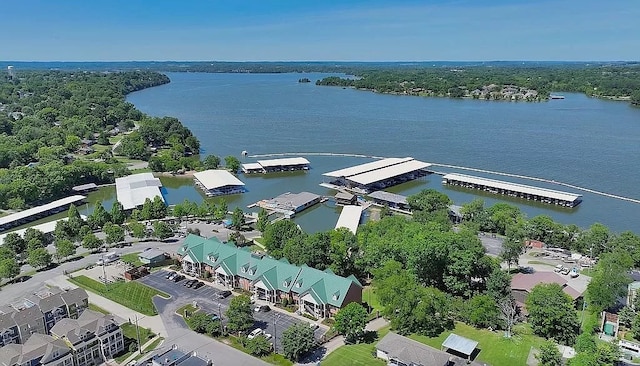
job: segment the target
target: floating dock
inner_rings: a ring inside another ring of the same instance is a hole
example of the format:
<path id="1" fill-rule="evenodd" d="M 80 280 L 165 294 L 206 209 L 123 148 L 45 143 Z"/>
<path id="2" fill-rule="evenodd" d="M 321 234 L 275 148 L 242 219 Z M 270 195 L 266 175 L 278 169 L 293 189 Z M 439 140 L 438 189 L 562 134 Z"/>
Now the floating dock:
<path id="1" fill-rule="evenodd" d="M 244 183 L 229 172 L 225 170 L 205 170 L 207 171 L 197 172 L 194 175 L 194 182 L 196 186 L 203 190 L 206 195 L 210 197 L 244 193 L 245 191 Z"/>
<path id="2" fill-rule="evenodd" d="M 310 192 L 306 192 L 294 193 L 288 192 L 268 200 L 262 200 L 250 206 L 258 206 L 266 210 L 271 213 L 279 213 L 283 215 L 287 218 L 292 218 L 295 214 L 300 212 L 321 202 L 322 198 L 321 196 Z"/>
<path id="3" fill-rule="evenodd" d="M 453 173 L 444 175 L 442 183 L 448 185 L 458 186 L 471 189 L 476 189 L 495 194 L 505 195 L 513 197 L 571 208 L 576 207 L 582 200 L 582 195 L 549 189 L 530 186 L 526 185 L 461 174 Z"/>
<path id="4" fill-rule="evenodd" d="M 287 158 L 264 160 L 260 160 L 256 163 L 250 163 L 242 164 L 242 171 L 246 174 L 280 172 L 291 171 L 308 170 L 310 166 L 310 162 L 306 159 L 302 157 L 297 157 L 293 158 Z"/>
<path id="5" fill-rule="evenodd" d="M 403 183 L 424 176 L 428 174 L 427 168 L 431 167 L 431 164 L 416 160 L 410 156 L 405 158 L 388 158 L 326 173 L 322 175 L 330 179 L 329 183 L 324 182 L 320 186 L 328 187 L 335 186 L 345 189 L 365 193 L 381 189 Z"/>

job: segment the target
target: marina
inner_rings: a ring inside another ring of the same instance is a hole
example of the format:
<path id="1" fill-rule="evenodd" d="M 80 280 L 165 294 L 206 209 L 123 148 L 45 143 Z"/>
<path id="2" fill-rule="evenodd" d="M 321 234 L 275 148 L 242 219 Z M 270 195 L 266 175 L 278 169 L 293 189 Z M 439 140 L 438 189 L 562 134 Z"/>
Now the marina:
<path id="1" fill-rule="evenodd" d="M 405 213 L 410 213 L 410 208 L 407 202 L 407 197 L 402 195 L 397 194 L 384 191 L 376 191 L 369 194 L 368 193 L 368 197 L 372 199 L 374 204 L 381 206 L 386 206 L 392 209 L 396 209 Z"/>
<path id="2" fill-rule="evenodd" d="M 160 197 L 164 202 L 164 198 L 160 190 L 162 184 L 159 178 L 154 177 L 152 173 L 141 173 L 115 179 L 117 200 L 122 204 L 124 210 L 130 210 L 142 206 L 147 199 L 153 201 L 156 197 Z"/>
<path id="3" fill-rule="evenodd" d="M 296 214 L 321 202 L 322 198 L 321 196 L 310 192 L 306 192 L 294 193 L 288 192 L 268 200 L 261 200 L 254 205 L 263 208 L 271 214 L 276 213 L 282 214 L 286 218 L 292 218 Z"/>
<path id="4" fill-rule="evenodd" d="M 72 204 L 76 205 L 86 199 L 86 196 L 80 195 L 74 195 L 39 206 L 28 209 L 12 214 L 0 218 L 0 232 L 22 225 L 53 214 L 67 210 L 70 205 Z"/>
<path id="5" fill-rule="evenodd" d="M 292 158 L 285 158 L 265 160 L 258 160 L 257 163 L 248 163 L 242 164 L 242 169 L 243 173 L 247 174 L 264 173 L 262 174 L 277 172 L 309 170 L 310 166 L 310 162 L 306 158 L 300 157 L 296 157 Z"/>
<path id="6" fill-rule="evenodd" d="M 322 175 L 330 179 L 329 184 L 338 187 L 343 187 L 358 193 L 366 193 L 376 190 L 400 184 L 429 174 L 426 169 L 432 165 L 409 157 L 405 158 L 388 158 L 372 162 L 325 173 Z"/>
<path id="7" fill-rule="evenodd" d="M 227 170 L 214 170 L 212 169 L 194 173 L 194 183 L 199 188 L 209 197 L 238 194 L 246 192 L 245 184 Z"/>
<path id="8" fill-rule="evenodd" d="M 481 190 L 490 193 L 503 195 L 550 204 L 571 208 L 576 207 L 582 200 L 582 195 L 542 188 L 491 179 L 472 176 L 461 174 L 444 174 L 442 183 L 446 185 L 460 186 L 465 188 Z"/>

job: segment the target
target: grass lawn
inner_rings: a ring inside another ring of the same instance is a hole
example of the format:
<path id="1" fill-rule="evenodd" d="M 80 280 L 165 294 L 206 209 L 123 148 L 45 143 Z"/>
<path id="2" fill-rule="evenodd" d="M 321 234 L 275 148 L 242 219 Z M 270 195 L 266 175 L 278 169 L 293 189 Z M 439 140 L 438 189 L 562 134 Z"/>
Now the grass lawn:
<path id="1" fill-rule="evenodd" d="M 281 354 L 276 354 L 272 353 L 266 356 L 258 357 L 262 360 L 268 363 L 280 366 L 292 366 L 293 362 L 289 360 Z M 224 339 L 224 343 L 245 353 L 250 354 L 240 343 L 237 337 L 231 336 Z"/>
<path id="2" fill-rule="evenodd" d="M 123 255 L 120 258 L 123 262 L 131 264 L 136 267 L 143 265 L 143 264 L 139 259 L 138 254 L 139 256 L 140 252 L 134 252 L 136 253 L 131 253 Z"/>
<path id="3" fill-rule="evenodd" d="M 110 313 L 106 310 L 92 303 L 89 303 L 88 306 L 89 309 L 103 314 L 108 314 Z"/>
<path id="4" fill-rule="evenodd" d="M 164 339 L 165 338 L 159 337 L 155 340 L 149 345 L 147 347 L 143 348 L 143 352 L 145 353 L 153 350 L 157 348 L 159 345 Z"/>
<path id="5" fill-rule="evenodd" d="M 134 281 L 126 282 L 117 282 L 105 285 L 86 276 L 77 276 L 68 280 L 76 285 L 120 304 L 143 314 L 152 316 L 158 314 L 152 301 L 152 297 L 156 295 L 169 298 L 169 295 L 142 284 Z"/>
<path id="6" fill-rule="evenodd" d="M 121 327 L 124 337 L 132 339 L 137 341 L 137 336 L 136 327 L 134 323 L 125 323 Z M 153 338 L 155 334 L 149 329 L 143 327 L 139 327 L 140 337 L 140 341 L 142 344 L 146 343 L 149 339 Z"/>
<path id="7" fill-rule="evenodd" d="M 488 363 L 495 366 L 507 365 L 525 365 L 531 347 L 538 348 L 545 341 L 541 338 L 533 335 L 527 324 L 520 324 L 514 328 L 513 337 L 510 339 L 504 338 L 502 332 L 493 332 L 482 329 L 477 329 L 462 323 L 456 323 L 456 328 L 452 331 L 443 332 L 439 337 L 428 337 L 420 335 L 411 335 L 410 338 L 435 348 L 440 349 L 443 342 L 449 334 L 454 333 L 458 335 L 472 339 L 479 342 L 478 347 L 480 351 L 477 357 L 477 361 Z"/>
<path id="8" fill-rule="evenodd" d="M 378 337 L 375 343 L 365 343 L 350 345 L 345 345 L 340 347 L 330 354 L 321 362 L 323 366 L 351 366 L 386 365 L 386 362 L 375 357 L 375 346 L 380 339 L 389 332 L 389 327 L 386 327 L 378 331 Z"/>
<path id="9" fill-rule="evenodd" d="M 381 305 L 373 287 L 369 286 L 365 286 L 363 290 L 362 295 L 362 300 L 367 303 L 372 307 L 374 311 L 376 310 L 381 311 L 383 310 L 383 306 Z"/>
<path id="10" fill-rule="evenodd" d="M 187 304 L 183 306 L 176 310 L 176 313 L 186 319 L 185 312 L 185 311 L 189 313 L 189 314 L 193 314 L 199 310 L 192 305 L 191 304 Z"/>

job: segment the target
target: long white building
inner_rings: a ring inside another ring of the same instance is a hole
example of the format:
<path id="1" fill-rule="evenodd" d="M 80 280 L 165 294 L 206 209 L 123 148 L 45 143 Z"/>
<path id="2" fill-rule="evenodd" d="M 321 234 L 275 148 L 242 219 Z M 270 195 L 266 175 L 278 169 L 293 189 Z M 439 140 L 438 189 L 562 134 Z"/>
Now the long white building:
<path id="1" fill-rule="evenodd" d="M 160 197 L 166 203 L 161 191 L 162 184 L 159 178 L 154 177 L 152 173 L 145 173 L 135 174 L 115 179 L 117 200 L 123 205 L 124 210 L 130 210 L 143 205 L 146 199 L 149 198 L 152 202 L 156 197 Z"/>

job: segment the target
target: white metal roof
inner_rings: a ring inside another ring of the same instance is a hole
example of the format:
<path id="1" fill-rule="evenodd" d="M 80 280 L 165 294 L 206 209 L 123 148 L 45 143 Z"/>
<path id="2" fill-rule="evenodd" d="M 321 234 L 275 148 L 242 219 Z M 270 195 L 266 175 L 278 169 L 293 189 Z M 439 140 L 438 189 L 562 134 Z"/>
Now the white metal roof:
<path id="1" fill-rule="evenodd" d="M 349 180 L 363 185 L 366 185 L 408 173 L 422 169 L 428 168 L 431 164 L 416 160 L 410 160 L 398 164 L 360 174 L 348 177 Z"/>
<path id="2" fill-rule="evenodd" d="M 87 198 L 86 196 L 80 195 L 75 195 L 54 201 L 44 205 L 39 206 L 25 210 L 9 215 L 0 218 L 0 226 L 20 220 L 63 206 L 81 201 Z"/>
<path id="3" fill-rule="evenodd" d="M 405 158 L 388 158 L 367 163 L 334 171 L 322 174 L 325 176 L 334 177 L 348 177 L 359 174 L 383 168 L 406 161 L 414 160 L 410 157 Z"/>
<path id="4" fill-rule="evenodd" d="M 283 158 L 279 159 L 261 160 L 257 161 L 261 166 L 266 167 L 279 166 L 298 165 L 311 164 L 306 158 L 300 157 L 293 158 Z"/>
<path id="5" fill-rule="evenodd" d="M 227 186 L 243 186 L 245 184 L 227 170 L 206 170 L 206 171 L 194 173 L 194 177 L 208 190 L 210 190 Z"/>
<path id="6" fill-rule="evenodd" d="M 508 190 L 534 195 L 567 201 L 574 201 L 583 195 L 565 192 L 549 189 L 536 187 L 520 184 L 466 175 L 462 174 L 452 173 L 443 176 L 443 179 L 447 180 L 451 179 L 452 180 L 458 181 L 491 187 L 499 189 Z"/>
<path id="7" fill-rule="evenodd" d="M 258 163 L 245 163 L 247 164 L 242 164 L 242 169 L 245 170 L 255 170 L 264 168 Z"/>
<path id="8" fill-rule="evenodd" d="M 357 230 L 358 226 L 360 222 L 361 216 L 363 210 L 361 206 L 349 205 L 344 205 L 335 227 L 337 229 L 341 227 L 345 227 L 355 234 Z"/>
<path id="9" fill-rule="evenodd" d="M 160 190 L 162 184 L 160 180 L 154 177 L 152 173 L 147 172 L 119 178 L 116 179 L 116 189 L 117 199 L 122 205 L 125 210 L 129 210 L 142 205 L 148 197 L 152 201 L 157 195 L 164 200 Z"/>
<path id="10" fill-rule="evenodd" d="M 38 230 L 46 234 L 54 232 L 56 225 L 58 221 L 67 221 L 69 218 L 64 218 L 48 222 L 42 224 L 36 225 L 29 227 Z M 10 232 L 5 233 L 0 235 L 0 245 L 2 245 L 5 237 L 10 233 L 15 233 L 22 237 L 28 228 L 17 230 Z M 86 220 L 86 216 L 81 215 L 82 220 Z"/>
<path id="11" fill-rule="evenodd" d="M 477 346 L 479 342 L 451 333 L 442 344 L 442 347 L 453 350 L 457 351 L 465 355 L 471 355 Z"/>

